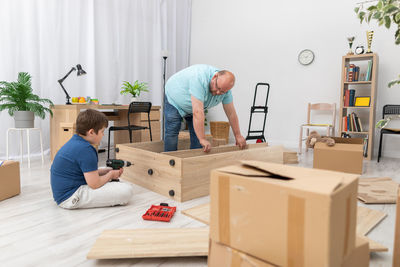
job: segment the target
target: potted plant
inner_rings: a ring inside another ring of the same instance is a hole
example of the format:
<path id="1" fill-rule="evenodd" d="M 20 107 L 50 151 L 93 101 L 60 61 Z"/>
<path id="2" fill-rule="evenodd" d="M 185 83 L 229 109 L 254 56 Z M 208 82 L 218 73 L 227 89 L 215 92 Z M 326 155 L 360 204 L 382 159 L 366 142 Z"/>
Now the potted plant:
<path id="1" fill-rule="evenodd" d="M 18 80 L 15 82 L 0 81 L 0 111 L 7 109 L 10 116 L 14 116 L 15 124 L 16 128 L 34 128 L 34 115 L 44 119 L 47 111 L 52 115 L 52 111 L 47 107 L 42 104 L 49 104 L 51 107 L 53 104 L 51 100 L 42 98 L 33 93 L 31 85 L 31 75 L 25 72 L 20 72 L 18 75 Z"/>
<path id="2" fill-rule="evenodd" d="M 148 92 L 147 87 L 148 89 L 148 84 L 143 82 L 141 83 L 137 80 L 136 80 L 133 85 L 129 82 L 128 81 L 124 81 L 120 93 L 122 95 L 130 94 L 132 99 L 131 100 L 132 102 L 137 101 L 137 99 L 142 91 L 147 92 Z"/>

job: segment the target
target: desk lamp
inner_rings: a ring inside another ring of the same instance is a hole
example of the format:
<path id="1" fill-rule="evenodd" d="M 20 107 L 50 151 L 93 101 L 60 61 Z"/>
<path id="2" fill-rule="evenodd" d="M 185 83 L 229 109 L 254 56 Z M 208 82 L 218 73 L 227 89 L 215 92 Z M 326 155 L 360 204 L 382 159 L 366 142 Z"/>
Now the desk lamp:
<path id="1" fill-rule="evenodd" d="M 72 67 L 70 71 L 61 79 L 58 80 L 59 83 L 63 90 L 66 95 L 66 104 L 69 105 L 71 104 L 69 100 L 71 98 L 64 87 L 62 83 L 73 71 L 77 70 L 77 76 L 80 76 L 86 74 L 86 73 L 82 68 L 80 64 L 77 64 L 76 67 Z"/>

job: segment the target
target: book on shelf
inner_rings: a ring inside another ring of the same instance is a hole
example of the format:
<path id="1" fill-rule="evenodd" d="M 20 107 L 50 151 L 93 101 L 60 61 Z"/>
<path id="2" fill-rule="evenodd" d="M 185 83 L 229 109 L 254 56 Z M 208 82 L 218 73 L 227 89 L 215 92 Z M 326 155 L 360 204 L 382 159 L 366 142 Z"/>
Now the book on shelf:
<path id="1" fill-rule="evenodd" d="M 345 94 L 344 98 L 345 96 L 344 103 L 344 104 L 346 107 L 349 106 L 349 95 L 350 97 L 349 93 L 350 94 L 349 90 L 346 89 L 345 92 Z"/>
<path id="2" fill-rule="evenodd" d="M 363 129 L 362 124 L 360 118 L 356 115 L 357 114 L 353 112 L 344 117 L 343 115 L 342 120 L 342 125 L 343 131 L 348 132 L 346 131 L 355 132 L 363 132 Z"/>
<path id="3" fill-rule="evenodd" d="M 349 92 L 349 106 L 354 106 L 355 96 L 355 91 L 354 89 L 350 89 Z"/>

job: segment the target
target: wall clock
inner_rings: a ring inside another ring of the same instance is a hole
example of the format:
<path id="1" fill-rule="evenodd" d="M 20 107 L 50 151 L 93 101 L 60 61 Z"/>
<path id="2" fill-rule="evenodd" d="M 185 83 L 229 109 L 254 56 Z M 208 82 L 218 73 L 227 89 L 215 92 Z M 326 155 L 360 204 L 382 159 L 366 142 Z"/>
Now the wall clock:
<path id="1" fill-rule="evenodd" d="M 299 53 L 298 58 L 299 63 L 303 65 L 308 65 L 312 63 L 314 59 L 314 54 L 311 50 L 307 49 L 303 50 Z"/>

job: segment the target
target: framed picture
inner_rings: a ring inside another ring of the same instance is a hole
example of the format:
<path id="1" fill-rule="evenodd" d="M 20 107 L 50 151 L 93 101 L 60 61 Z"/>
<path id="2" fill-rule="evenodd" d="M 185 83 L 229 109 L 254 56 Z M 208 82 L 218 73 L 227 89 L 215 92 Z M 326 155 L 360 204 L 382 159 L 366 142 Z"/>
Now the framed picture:
<path id="1" fill-rule="evenodd" d="M 358 96 L 360 97 L 355 97 L 355 106 L 362 107 L 369 107 L 370 105 L 370 96 Z"/>

